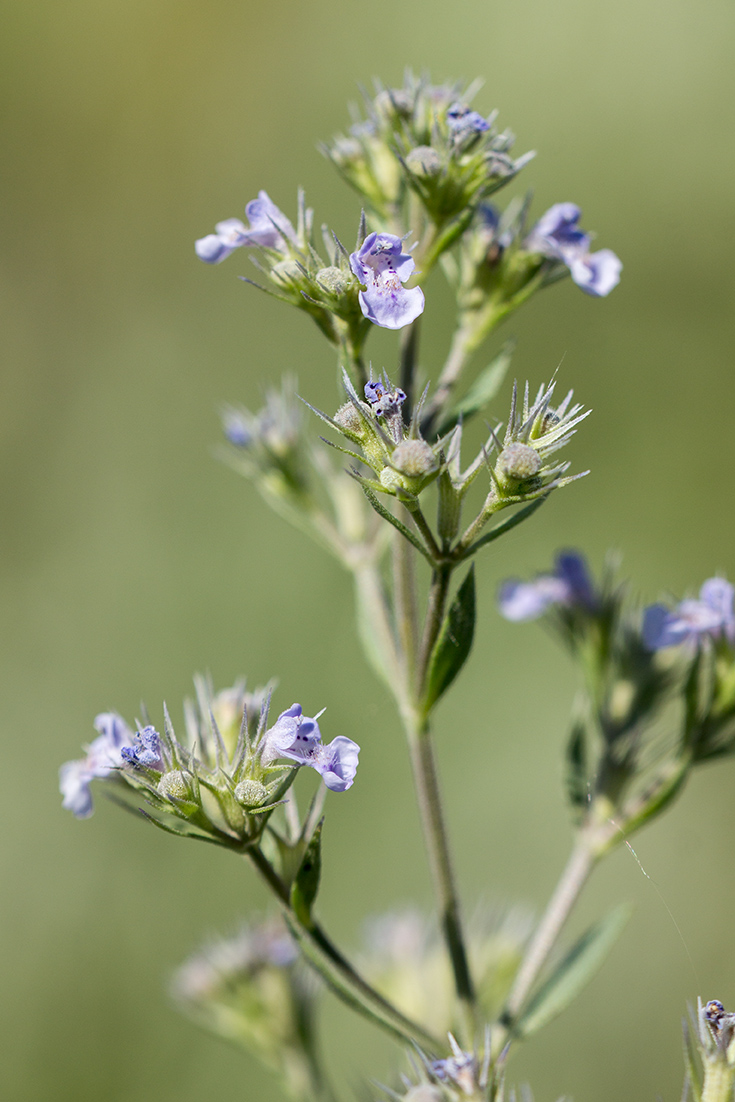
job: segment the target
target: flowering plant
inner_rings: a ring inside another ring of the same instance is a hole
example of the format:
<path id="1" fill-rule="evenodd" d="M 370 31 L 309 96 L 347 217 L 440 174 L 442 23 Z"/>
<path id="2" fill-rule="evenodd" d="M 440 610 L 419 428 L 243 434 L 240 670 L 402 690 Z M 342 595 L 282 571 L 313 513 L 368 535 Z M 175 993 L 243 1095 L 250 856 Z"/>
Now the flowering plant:
<path id="1" fill-rule="evenodd" d="M 472 652 L 476 623 L 475 564 L 484 548 L 533 516 L 552 494 L 583 476 L 557 456 L 589 414 L 568 392 L 559 402 L 555 382 L 512 386 L 507 414 L 499 420 L 486 412 L 503 387 L 511 356 L 507 345 L 479 372 L 473 356 L 506 317 L 534 295 L 567 276 L 590 297 L 606 297 L 620 281 L 621 261 L 608 248 L 593 252 L 577 206 L 563 201 L 530 220 L 530 195 L 498 208 L 493 196 L 517 177 L 533 156 L 512 157 L 514 137 L 469 105 L 474 90 L 408 75 L 402 88 L 380 88 L 366 100 L 366 116 L 322 149 L 360 198 L 354 250 L 324 229 L 320 254 L 313 232 L 313 214 L 299 193 L 295 226 L 263 190 L 245 206 L 248 223 L 229 217 L 195 243 L 197 257 L 213 265 L 246 248 L 262 275 L 260 289 L 309 315 L 338 354 L 342 391 L 333 414 L 313 408 L 287 377 L 259 413 L 231 406 L 223 417 L 229 460 L 281 514 L 333 554 L 354 579 L 359 629 L 367 655 L 392 696 L 404 727 L 436 899 L 436 926 L 411 913 L 380 919 L 359 967 L 337 947 L 316 916 L 327 791 L 344 796 L 357 780 L 359 745 L 345 733 L 323 740 L 319 719 L 295 703 L 271 720 L 272 685 L 248 691 L 244 682 L 217 692 L 208 680 L 195 678 L 196 700 L 185 705 L 185 736 L 178 737 L 166 711 L 157 727 L 145 713 L 133 728 L 117 713 L 100 713 L 84 757 L 61 766 L 63 805 L 81 819 L 92 814 L 91 783 L 100 780 L 119 801 L 165 832 L 204 841 L 244 856 L 271 891 L 281 918 L 252 925 L 183 966 L 174 983 L 175 998 L 196 1020 L 257 1052 L 295 1098 L 331 1100 L 335 1093 L 319 1055 L 314 1007 L 319 993 L 307 968 L 353 1010 L 410 1047 L 413 1075 L 387 1094 L 417 1102 L 506 1098 L 507 1065 L 512 1052 L 570 1003 L 601 963 L 626 921 L 623 907 L 602 918 L 561 954 L 553 955 L 571 911 L 592 871 L 612 850 L 669 805 L 698 763 L 735 753 L 735 618 L 732 586 L 721 577 L 705 581 L 698 599 L 637 609 L 608 562 L 597 580 L 578 551 L 560 552 L 552 570 L 530 581 L 510 580 L 499 586 L 499 612 L 513 622 L 543 617 L 582 667 L 585 699 L 573 715 L 566 756 L 567 792 L 573 826 L 571 857 L 539 922 L 520 912 L 490 915 L 467 927 L 456 886 L 434 752 L 433 710 L 455 682 Z M 732 1015 L 715 999 L 699 1010 L 688 1044 L 687 1078 L 695 1096 L 714 1102 L 731 1097 L 735 1070 Z M 419 339 L 422 315 L 432 309 L 430 276 L 441 268 L 454 296 L 457 320 L 442 368 L 423 389 Z M 365 360 L 365 347 L 375 326 L 399 332 L 396 360 L 388 369 Z M 490 417 L 485 442 L 469 461 L 461 456 L 466 427 L 481 412 Z M 303 815 L 294 796 L 298 773 L 306 765 L 324 781 Z"/>

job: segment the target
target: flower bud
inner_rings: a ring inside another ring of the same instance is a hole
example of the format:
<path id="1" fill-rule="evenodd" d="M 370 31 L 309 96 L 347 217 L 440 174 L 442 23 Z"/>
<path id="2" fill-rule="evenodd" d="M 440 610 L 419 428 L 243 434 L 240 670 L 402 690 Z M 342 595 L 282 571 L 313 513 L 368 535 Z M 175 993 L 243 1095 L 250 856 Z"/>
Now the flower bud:
<path id="1" fill-rule="evenodd" d="M 375 111 L 381 119 L 390 123 L 399 118 L 410 118 L 413 110 L 413 98 L 407 89 L 394 89 L 390 90 L 384 89 L 375 97 L 374 104 Z"/>
<path id="2" fill-rule="evenodd" d="M 442 167 L 441 159 L 436 151 L 430 146 L 418 146 L 409 152 L 405 161 L 406 165 L 414 176 L 433 177 L 440 175 Z"/>
<path id="3" fill-rule="evenodd" d="M 537 451 L 528 445 L 520 443 L 510 443 L 500 454 L 497 465 L 498 474 L 503 478 L 516 482 L 522 482 L 536 475 L 541 468 L 541 459 Z"/>
<path id="4" fill-rule="evenodd" d="M 304 283 L 304 276 L 301 268 L 297 262 L 289 259 L 285 259 L 276 263 L 271 270 L 271 274 L 278 281 L 288 285 L 299 286 Z"/>
<path id="5" fill-rule="evenodd" d="M 404 1102 L 442 1102 L 443 1094 L 439 1087 L 428 1083 L 422 1083 L 410 1088 L 403 1097 Z"/>
<path id="6" fill-rule="evenodd" d="M 165 796 L 170 796 L 182 800 L 191 800 L 192 794 L 189 784 L 187 782 L 185 774 L 179 770 L 174 770 L 163 774 L 157 786 L 160 793 Z"/>
<path id="7" fill-rule="evenodd" d="M 437 468 L 437 461 L 432 449 L 425 441 L 417 439 L 409 439 L 400 443 L 394 451 L 391 460 L 394 467 L 403 474 L 410 478 L 417 478 L 429 474 Z"/>
<path id="8" fill-rule="evenodd" d="M 261 783 L 251 779 L 247 779 L 240 782 L 236 787 L 234 792 L 236 800 L 245 807 L 259 807 L 264 803 L 267 797 L 267 788 Z"/>
<path id="9" fill-rule="evenodd" d="M 347 402 L 337 410 L 334 416 L 334 420 L 338 426 L 361 441 L 368 436 L 366 425 L 352 402 Z M 366 413 L 369 408 L 365 405 Z"/>
<path id="10" fill-rule="evenodd" d="M 389 467 L 385 467 L 380 471 L 379 480 L 382 486 L 390 492 L 394 492 L 396 488 L 403 485 L 403 480 L 400 474 Z"/>
<path id="11" fill-rule="evenodd" d="M 316 280 L 328 294 L 338 297 L 345 295 L 352 289 L 356 287 L 356 280 L 350 273 L 336 266 L 329 266 L 319 270 L 316 275 Z"/>

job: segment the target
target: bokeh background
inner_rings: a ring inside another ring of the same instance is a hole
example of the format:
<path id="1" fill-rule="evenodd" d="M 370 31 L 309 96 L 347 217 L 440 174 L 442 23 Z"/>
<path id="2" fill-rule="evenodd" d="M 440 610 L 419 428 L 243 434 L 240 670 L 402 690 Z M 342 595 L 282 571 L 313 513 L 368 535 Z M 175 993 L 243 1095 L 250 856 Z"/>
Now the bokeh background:
<path id="1" fill-rule="evenodd" d="M 144 698 L 157 718 L 165 697 L 177 719 L 194 670 L 209 670 L 220 687 L 246 672 L 252 684 L 279 676 L 278 709 L 298 698 L 310 712 L 328 704 L 325 732 L 350 734 L 365 748 L 355 789 L 329 801 L 321 914 L 340 943 L 356 945 L 365 913 L 431 898 L 397 721 L 354 641 L 349 582 L 326 557 L 266 510 L 254 490 L 213 458 L 222 401 L 259 405 L 264 382 L 291 370 L 315 405 L 336 406 L 334 359 L 309 321 L 236 280 L 249 266 L 243 253 L 214 270 L 195 261 L 192 242 L 264 188 L 291 214 L 297 185 L 347 242 L 354 235 L 359 206 L 314 148 L 347 122 L 346 103 L 373 74 L 399 83 L 405 64 L 445 77 L 486 78 L 475 106 L 493 109 L 538 156 L 517 186 L 533 186 L 537 214 L 560 199 L 580 202 L 587 226 L 624 259 L 623 282 L 607 301 L 592 301 L 567 282 L 546 292 L 512 319 L 505 334 L 519 337 L 514 370 L 538 383 L 555 369 L 595 411 L 572 447 L 576 467 L 592 467 L 590 478 L 556 496 L 530 524 L 487 553 L 480 572 L 481 625 L 475 655 L 439 716 L 439 744 L 459 875 L 469 910 L 479 898 L 544 905 L 569 845 L 559 766 L 575 674 L 539 626 L 507 626 L 493 610 L 498 579 L 543 568 L 559 545 L 583 546 L 597 567 L 607 547 L 620 549 L 635 589 L 648 599 L 692 589 L 718 569 L 735 577 L 733 497 L 733 38 L 735 11 L 730 0 L 623 0 L 343 1 L 161 0 L 10 1 L 0 13 L 3 179 L 0 215 L 2 595 L 1 724 L 3 743 L 1 1094 L 3 1099 L 124 1102 L 279 1097 L 257 1063 L 178 1017 L 164 994 L 168 973 L 208 932 L 227 931 L 266 902 L 251 873 L 230 857 L 157 834 L 100 799 L 94 819 L 81 824 L 61 810 L 55 770 L 93 736 L 92 717 L 111 707 L 132 718 Z M 696 994 L 735 1003 L 734 763 L 697 774 L 674 809 L 634 842 L 648 879 L 625 849 L 596 873 L 574 924 L 589 922 L 622 897 L 635 903 L 633 920 L 601 973 L 572 1009 L 516 1056 L 510 1078 L 531 1083 L 540 1102 L 568 1093 L 579 1102 L 680 1097 L 680 1017 Z M 325 1042 L 347 1096 L 367 1078 L 389 1080 L 403 1056 L 326 998 Z M 447 299 L 439 276 L 425 288 L 437 337 L 426 344 L 425 368 L 436 371 Z"/>

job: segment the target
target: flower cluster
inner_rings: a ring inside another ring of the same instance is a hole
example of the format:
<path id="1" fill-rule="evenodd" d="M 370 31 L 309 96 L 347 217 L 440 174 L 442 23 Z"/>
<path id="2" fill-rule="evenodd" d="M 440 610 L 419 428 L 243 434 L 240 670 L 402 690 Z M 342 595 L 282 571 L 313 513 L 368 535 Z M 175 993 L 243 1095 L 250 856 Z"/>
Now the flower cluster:
<path id="1" fill-rule="evenodd" d="M 349 441 L 362 449 L 360 454 L 337 445 L 332 445 L 371 468 L 378 479 L 365 478 L 356 468 L 351 473 L 369 491 L 395 496 L 409 504 L 437 477 L 441 469 L 443 440 L 430 445 L 421 437 L 420 426 L 422 402 L 418 403 L 409 425 L 405 423 L 402 410 L 407 395 L 399 388 L 395 388 L 386 374 L 376 380 L 371 378 L 364 388 L 364 400 L 359 397 L 345 371 L 343 381 L 348 400 L 332 417 L 312 407 L 314 412 Z"/>
<path id="2" fill-rule="evenodd" d="M 468 215 L 480 202 L 514 177 L 534 154 L 515 159 L 511 155 L 515 137 L 509 131 L 499 132 L 495 129 L 495 113 L 486 118 L 468 106 L 475 90 L 458 84 L 434 85 L 426 77 L 416 78 L 409 72 L 402 88 L 378 88 L 375 97 L 365 97 L 366 118 L 355 122 L 347 135 L 340 135 L 324 146 L 323 151 L 370 208 L 381 218 L 393 217 L 401 207 L 409 191 L 417 196 L 432 224 L 441 229 L 456 223 L 449 236 L 453 239 L 466 227 Z"/>
<path id="3" fill-rule="evenodd" d="M 255 481 L 278 496 L 303 504 L 311 492 L 309 465 L 310 441 L 303 427 L 303 405 L 296 399 L 296 381 L 288 376 L 283 379 L 281 389 L 269 388 L 266 392 L 264 407 L 256 414 L 242 407 L 226 407 L 222 414 L 223 430 L 228 441 L 238 451 L 231 456 L 233 465 L 240 467 Z"/>
<path id="4" fill-rule="evenodd" d="M 447 969 L 439 931 L 426 915 L 417 910 L 408 908 L 371 918 L 365 926 L 365 950 L 362 958 L 365 973 L 391 1001 L 410 1016 L 423 1020 L 435 1035 L 440 1036 L 459 1026 L 455 996 Z M 468 950 L 477 984 L 477 999 L 489 1021 L 499 1014 L 508 993 L 510 979 L 522 956 L 522 951 L 532 928 L 532 914 L 519 906 L 512 909 L 481 907 L 470 918 L 467 932 Z"/>
<path id="5" fill-rule="evenodd" d="M 220 840 L 245 839 L 259 835 L 272 809 L 282 800 L 294 778 L 296 768 L 303 765 L 316 769 L 332 792 L 351 788 L 357 770 L 359 746 L 343 735 L 324 745 L 316 718 L 305 717 L 298 703 L 282 713 L 270 729 L 267 724 L 270 695 L 264 689 L 248 695 L 242 683 L 215 696 L 204 681 L 197 679 L 198 703 L 185 706 L 188 745 L 179 744 L 167 715 L 163 735 L 149 724 L 133 732 L 121 717 L 113 713 L 100 714 L 94 722 L 99 733 L 82 760 L 65 763 L 60 769 L 60 784 L 65 806 L 78 817 L 87 817 L 93 812 L 89 785 L 93 779 L 111 780 L 141 792 L 156 811 L 178 818 Z M 284 758 L 293 765 L 279 764 Z"/>
<path id="6" fill-rule="evenodd" d="M 315 1025 L 314 988 L 298 962 L 298 951 L 282 922 L 272 919 L 244 925 L 234 936 L 213 941 L 179 967 L 172 979 L 171 989 L 174 1000 L 187 1015 L 214 1032 L 247 1048 L 270 1068 L 283 1076 L 296 1097 L 302 1094 L 304 1081 L 310 1082 L 315 1070 Z"/>

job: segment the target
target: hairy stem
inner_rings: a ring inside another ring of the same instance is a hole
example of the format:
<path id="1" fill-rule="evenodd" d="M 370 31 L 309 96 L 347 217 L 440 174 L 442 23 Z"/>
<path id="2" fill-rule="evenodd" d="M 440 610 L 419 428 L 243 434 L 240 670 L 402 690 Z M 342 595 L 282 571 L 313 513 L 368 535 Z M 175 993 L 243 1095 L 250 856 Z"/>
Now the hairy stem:
<path id="1" fill-rule="evenodd" d="M 411 761 L 425 843 L 428 853 L 441 927 L 452 968 L 456 992 L 462 1006 L 467 1043 L 472 1044 L 477 1023 L 474 985 L 472 981 L 462 928 L 459 901 L 454 879 L 446 825 L 444 819 L 432 743 L 428 726 L 425 722 L 408 731 Z"/>
<path id="2" fill-rule="evenodd" d="M 402 664 L 404 681 L 409 680 L 409 671 L 414 668 L 416 643 L 418 636 L 418 616 L 415 569 L 416 551 L 399 532 L 395 532 L 393 540 L 393 580 L 394 606 L 396 625 L 403 660 Z M 408 524 L 412 524 L 409 517 Z"/>
<path id="3" fill-rule="evenodd" d="M 515 1023 L 590 874 L 598 858 L 592 851 L 584 836 L 579 836 L 573 848 L 568 861 L 527 949 L 501 1016 L 501 1023 L 509 1029 Z"/>
<path id="4" fill-rule="evenodd" d="M 424 1028 L 405 1016 L 360 976 L 316 922 L 306 927 L 298 918 L 291 907 L 288 889 L 260 849 L 254 846 L 246 852 L 248 857 L 260 875 L 278 899 L 285 921 L 307 960 L 322 977 L 333 992 L 352 1008 L 403 1041 L 419 1044 L 432 1053 L 441 1048 L 435 1040 Z"/>
<path id="5" fill-rule="evenodd" d="M 447 359 L 439 377 L 432 397 L 428 404 L 423 420 L 422 427 L 427 435 L 443 412 L 474 348 L 471 330 L 461 325 L 454 334 Z"/>
<path id="6" fill-rule="evenodd" d="M 404 407 L 404 416 L 410 419 L 413 407 L 416 369 L 421 323 L 421 316 L 401 331 L 400 344 L 400 360 L 399 385 L 407 395 Z"/>

